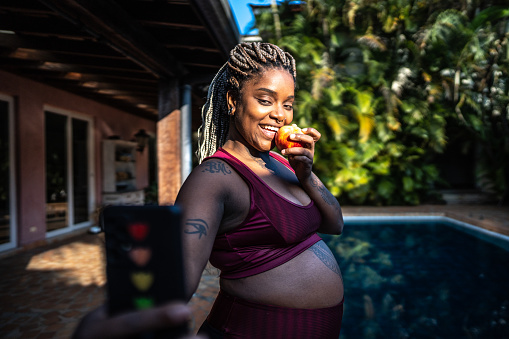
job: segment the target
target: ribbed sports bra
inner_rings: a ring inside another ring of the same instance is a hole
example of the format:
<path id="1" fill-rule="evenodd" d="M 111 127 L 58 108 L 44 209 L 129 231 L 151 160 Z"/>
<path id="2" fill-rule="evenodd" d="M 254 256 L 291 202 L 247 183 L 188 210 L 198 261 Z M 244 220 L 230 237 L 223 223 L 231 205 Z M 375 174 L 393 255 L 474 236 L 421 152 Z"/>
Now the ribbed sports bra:
<path id="1" fill-rule="evenodd" d="M 234 229 L 216 236 L 210 259 L 212 265 L 221 270 L 220 277 L 230 279 L 243 278 L 264 272 L 283 264 L 292 259 L 322 239 L 316 234 L 321 222 L 321 214 L 312 201 L 305 207 L 294 203 L 281 196 L 271 188 L 247 166 L 238 159 L 221 148 L 213 155 L 205 159 L 221 159 L 229 164 L 243 179 L 249 185 L 250 195 L 250 207 L 248 215 L 242 223 Z M 293 171 L 288 161 L 281 156 L 271 153 L 271 156 Z"/>

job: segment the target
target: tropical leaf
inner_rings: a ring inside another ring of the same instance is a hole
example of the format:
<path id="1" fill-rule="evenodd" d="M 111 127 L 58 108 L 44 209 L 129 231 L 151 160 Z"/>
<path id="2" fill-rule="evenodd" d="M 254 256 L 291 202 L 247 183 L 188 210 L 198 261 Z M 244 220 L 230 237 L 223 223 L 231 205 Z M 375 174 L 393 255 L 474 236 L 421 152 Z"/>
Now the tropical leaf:
<path id="1" fill-rule="evenodd" d="M 406 176 L 402 178 L 403 187 L 404 191 L 409 192 L 413 191 L 414 185 L 414 180 L 410 177 Z"/>
<path id="2" fill-rule="evenodd" d="M 378 175 L 385 176 L 390 174 L 391 164 L 391 158 L 387 157 L 381 157 L 375 161 L 367 163 L 367 167 L 371 169 L 372 173 Z"/>
<path id="3" fill-rule="evenodd" d="M 383 179 L 377 186 L 377 193 L 382 197 L 386 199 L 390 199 L 396 189 L 396 185 L 391 181 L 387 179 Z"/>
<path id="4" fill-rule="evenodd" d="M 373 34 L 368 34 L 362 36 L 358 38 L 358 42 L 362 45 L 364 45 L 370 48 L 371 49 L 382 51 L 386 51 L 387 47 L 380 37 L 372 35 Z"/>
<path id="5" fill-rule="evenodd" d="M 361 150 L 360 157 L 360 163 L 364 165 L 370 163 L 373 159 L 377 157 L 383 149 L 383 145 L 382 143 L 374 142 L 369 142 L 365 143 L 362 143 L 359 145 Z"/>
<path id="6" fill-rule="evenodd" d="M 478 14 L 476 16 L 472 21 L 469 26 L 474 31 L 484 26 L 488 23 L 492 24 L 496 21 L 500 19 L 505 17 L 509 17 L 509 8 L 500 6 L 492 6 L 485 9 Z"/>
<path id="7" fill-rule="evenodd" d="M 342 137 L 346 131 L 346 128 L 345 128 L 348 124 L 348 119 L 346 116 L 342 115 L 335 114 L 331 114 L 327 116 L 327 123 L 333 134 L 336 141 L 341 141 Z"/>

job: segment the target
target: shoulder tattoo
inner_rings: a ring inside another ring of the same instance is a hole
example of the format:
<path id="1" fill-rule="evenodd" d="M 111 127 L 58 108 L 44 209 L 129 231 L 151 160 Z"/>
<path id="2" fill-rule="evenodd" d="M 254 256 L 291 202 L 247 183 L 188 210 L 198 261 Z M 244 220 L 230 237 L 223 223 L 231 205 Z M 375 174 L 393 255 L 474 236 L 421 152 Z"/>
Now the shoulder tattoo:
<path id="1" fill-rule="evenodd" d="M 207 223 L 202 219 L 187 219 L 185 222 L 185 226 L 184 233 L 189 234 L 197 234 L 199 238 L 200 240 L 202 236 L 207 236 L 209 227 Z"/>
<path id="2" fill-rule="evenodd" d="M 217 173 L 221 173 L 224 175 L 231 174 L 232 172 L 226 165 L 224 162 L 218 161 L 207 161 L 203 163 L 204 168 L 205 167 L 202 171 L 203 172 Z"/>
<path id="3" fill-rule="evenodd" d="M 311 247 L 308 249 L 311 251 L 332 271 L 337 274 L 340 275 L 340 270 L 336 260 L 328 246 L 326 245 L 324 241 L 319 241 Z"/>

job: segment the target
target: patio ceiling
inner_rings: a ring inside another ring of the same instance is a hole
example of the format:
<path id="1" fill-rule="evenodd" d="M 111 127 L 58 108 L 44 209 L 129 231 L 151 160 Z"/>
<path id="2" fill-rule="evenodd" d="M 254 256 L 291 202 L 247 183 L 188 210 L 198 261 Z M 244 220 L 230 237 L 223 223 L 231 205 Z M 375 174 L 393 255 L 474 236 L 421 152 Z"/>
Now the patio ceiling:
<path id="1" fill-rule="evenodd" d="M 178 79 L 180 84 L 193 84 L 193 93 L 196 99 L 203 98 L 203 86 L 208 84 L 227 57 L 229 50 L 240 40 L 227 0 L 0 0 L 0 69 L 50 85 L 109 105 L 137 115 L 157 120 L 159 83 L 163 79 Z"/>

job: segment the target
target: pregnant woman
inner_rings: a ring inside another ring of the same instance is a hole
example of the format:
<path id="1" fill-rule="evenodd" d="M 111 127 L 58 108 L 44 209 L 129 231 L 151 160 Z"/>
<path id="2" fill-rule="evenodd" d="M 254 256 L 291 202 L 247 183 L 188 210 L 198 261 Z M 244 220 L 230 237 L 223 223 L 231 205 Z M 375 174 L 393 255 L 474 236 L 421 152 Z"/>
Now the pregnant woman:
<path id="1" fill-rule="evenodd" d="M 180 190 L 176 203 L 183 208 L 184 216 L 183 236 L 188 297 L 191 298 L 199 283 L 201 275 L 208 261 L 220 270 L 220 291 L 209 315 L 199 331 L 211 338 L 338 338 L 343 314 L 343 283 L 338 265 L 332 253 L 317 233 L 340 234 L 343 228 L 343 219 L 339 203 L 312 171 L 315 145 L 321 134 L 313 128 L 304 128 L 301 134 L 293 134 L 289 138 L 302 146 L 281 150 L 283 156 L 271 151 L 275 145 L 275 136 L 279 128 L 292 122 L 295 96 L 296 72 L 294 58 L 277 46 L 266 43 L 241 43 L 232 50 L 229 59 L 210 84 L 207 101 L 202 110 L 202 125 L 199 131 L 199 148 L 197 152 L 200 163 L 191 173 Z"/>

